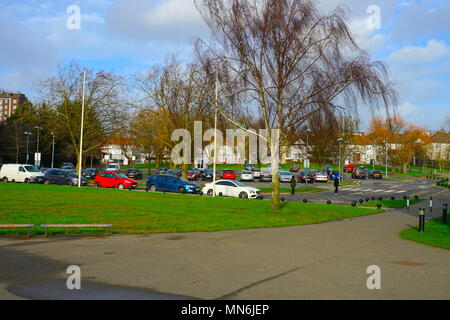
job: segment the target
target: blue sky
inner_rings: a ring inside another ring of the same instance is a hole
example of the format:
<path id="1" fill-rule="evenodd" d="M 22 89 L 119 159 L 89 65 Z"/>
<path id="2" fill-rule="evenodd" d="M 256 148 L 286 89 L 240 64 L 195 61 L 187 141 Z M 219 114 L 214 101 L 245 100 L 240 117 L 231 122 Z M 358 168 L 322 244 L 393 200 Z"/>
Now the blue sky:
<path id="1" fill-rule="evenodd" d="M 86 66 L 107 70 L 112 69 L 123 75 L 134 73 L 162 62 L 167 54 L 177 52 L 187 58 L 191 52 L 191 38 L 196 37 L 208 38 L 208 32 L 192 0 L 0 0 L 0 88 L 13 91 L 21 91 L 33 99 L 35 95 L 34 84 L 49 77 L 56 69 L 57 64 L 75 60 Z M 400 94 L 399 112 L 406 120 L 431 129 L 441 128 L 444 119 L 450 112 L 450 0 L 362 0 L 358 1 L 340 0 L 324 0 L 319 2 L 320 9 L 327 12 L 341 3 L 351 9 L 350 26 L 359 44 L 371 54 L 373 59 L 385 61 L 391 70 L 393 80 Z M 66 12 L 69 5 L 77 5 L 81 10 L 81 30 L 67 30 L 66 23 L 70 15 Z M 370 5 L 379 6 L 381 15 L 380 29 L 369 28 L 367 22 L 371 14 L 366 12 Z M 362 111 L 363 124 L 370 120 L 370 113 Z"/>

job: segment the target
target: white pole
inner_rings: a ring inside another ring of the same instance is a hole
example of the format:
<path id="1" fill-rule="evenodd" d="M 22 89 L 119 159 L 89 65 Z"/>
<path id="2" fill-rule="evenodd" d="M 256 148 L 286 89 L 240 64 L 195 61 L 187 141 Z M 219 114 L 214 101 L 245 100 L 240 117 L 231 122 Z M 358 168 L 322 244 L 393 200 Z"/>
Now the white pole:
<path id="1" fill-rule="evenodd" d="M 52 159 L 51 168 L 54 168 L 54 159 L 55 143 L 55 137 L 53 132 L 52 134 Z"/>
<path id="2" fill-rule="evenodd" d="M 387 140 L 386 143 L 386 178 L 388 178 L 388 151 Z"/>
<path id="3" fill-rule="evenodd" d="M 84 119 L 84 111 L 85 105 L 84 107 L 85 101 L 85 87 L 86 75 L 86 71 L 84 71 L 83 76 L 83 80 L 82 101 L 82 107 L 81 120 L 80 141 L 80 145 L 78 171 L 78 187 L 81 187 L 81 181 L 82 161 L 83 143 L 83 139 Z"/>
<path id="4" fill-rule="evenodd" d="M 213 197 L 217 196 L 216 195 L 216 169 L 217 149 L 217 118 L 218 98 L 218 72 L 216 72 L 215 96 L 215 117 L 214 124 L 214 150 L 213 171 Z"/>

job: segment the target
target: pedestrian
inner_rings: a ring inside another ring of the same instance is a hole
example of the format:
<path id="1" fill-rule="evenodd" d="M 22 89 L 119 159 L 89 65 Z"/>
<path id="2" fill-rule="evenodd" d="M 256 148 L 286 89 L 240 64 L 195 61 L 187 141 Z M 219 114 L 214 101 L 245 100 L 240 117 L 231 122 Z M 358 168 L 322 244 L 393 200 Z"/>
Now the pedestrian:
<path id="1" fill-rule="evenodd" d="M 339 175 L 336 175 L 334 179 L 334 184 L 335 190 L 334 194 L 336 195 L 338 194 L 338 190 L 340 182 L 339 179 Z"/>
<path id="2" fill-rule="evenodd" d="M 292 190 L 292 195 L 296 194 L 295 193 L 295 190 L 297 182 L 294 175 L 293 175 L 290 182 Z"/>

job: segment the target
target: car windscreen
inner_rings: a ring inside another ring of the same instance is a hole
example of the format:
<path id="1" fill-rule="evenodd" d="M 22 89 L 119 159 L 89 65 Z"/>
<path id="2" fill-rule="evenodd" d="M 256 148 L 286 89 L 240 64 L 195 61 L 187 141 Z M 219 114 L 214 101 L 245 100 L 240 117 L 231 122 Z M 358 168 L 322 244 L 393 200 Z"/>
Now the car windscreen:
<path id="1" fill-rule="evenodd" d="M 186 178 L 182 177 L 181 177 L 177 180 L 179 181 L 187 183 L 189 182 Z"/>
<path id="2" fill-rule="evenodd" d="M 129 178 L 125 175 L 121 174 L 117 174 L 116 176 L 121 178 L 123 179 L 127 179 Z"/>
<path id="3" fill-rule="evenodd" d="M 27 170 L 25 171 L 32 172 L 40 172 L 40 170 L 34 166 L 25 166 L 23 167 Z"/>

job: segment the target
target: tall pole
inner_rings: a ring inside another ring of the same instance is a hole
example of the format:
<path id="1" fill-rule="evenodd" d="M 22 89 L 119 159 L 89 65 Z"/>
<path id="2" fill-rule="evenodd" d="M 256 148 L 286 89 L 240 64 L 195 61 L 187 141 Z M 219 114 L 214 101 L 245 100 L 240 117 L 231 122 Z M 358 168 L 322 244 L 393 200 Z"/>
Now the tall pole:
<path id="1" fill-rule="evenodd" d="M 341 174 L 339 178 L 340 181 L 343 181 L 343 171 L 341 167 L 341 143 L 343 140 L 343 138 L 338 138 L 337 140 L 339 143 L 339 157 L 338 162 L 339 168 L 339 172 L 341 172 Z"/>
<path id="2" fill-rule="evenodd" d="M 78 186 L 80 189 L 81 185 L 81 180 L 82 162 L 83 142 L 84 119 L 85 90 L 86 72 L 87 71 L 84 71 L 83 75 L 83 79 L 82 100 L 82 107 L 81 120 L 80 141 L 79 161 L 78 166 Z"/>
<path id="3" fill-rule="evenodd" d="M 216 74 L 215 95 L 215 109 L 214 130 L 214 150 L 213 171 L 213 197 L 217 196 L 216 195 L 216 171 L 217 151 L 217 119 L 218 99 L 218 73 L 216 70 Z"/>
<path id="4" fill-rule="evenodd" d="M 385 156 L 386 158 L 386 178 L 388 178 L 388 149 L 387 140 L 385 141 L 386 145 L 385 143 L 386 154 Z"/>
<path id="5" fill-rule="evenodd" d="M 54 133 L 51 133 L 52 137 L 52 155 L 51 168 L 54 168 L 54 159 L 55 143 L 55 137 Z"/>
<path id="6" fill-rule="evenodd" d="M 26 164 L 29 164 L 29 133 L 27 132 L 25 133 L 27 137 L 27 141 L 26 154 L 27 152 L 26 160 Z"/>

